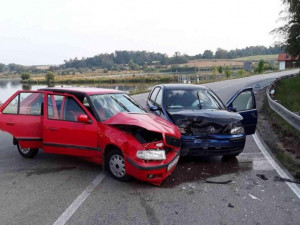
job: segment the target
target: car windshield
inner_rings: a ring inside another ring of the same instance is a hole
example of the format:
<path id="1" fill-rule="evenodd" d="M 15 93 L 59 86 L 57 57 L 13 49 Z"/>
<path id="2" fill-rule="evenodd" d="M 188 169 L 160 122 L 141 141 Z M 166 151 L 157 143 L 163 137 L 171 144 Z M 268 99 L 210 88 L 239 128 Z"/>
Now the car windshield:
<path id="1" fill-rule="evenodd" d="M 96 110 L 98 115 L 102 121 L 106 120 L 112 117 L 121 112 L 138 113 L 145 113 L 145 112 L 140 105 L 127 95 L 125 94 L 103 94 L 99 95 L 94 95 L 90 96 L 90 98 Z"/>
<path id="2" fill-rule="evenodd" d="M 206 109 L 221 109 L 222 107 L 221 103 L 213 93 L 207 90 L 199 89 L 176 89 L 174 90 L 168 90 L 167 93 L 166 105 L 168 110 L 184 110 L 189 109 L 187 110 L 193 109 L 191 110 Z"/>

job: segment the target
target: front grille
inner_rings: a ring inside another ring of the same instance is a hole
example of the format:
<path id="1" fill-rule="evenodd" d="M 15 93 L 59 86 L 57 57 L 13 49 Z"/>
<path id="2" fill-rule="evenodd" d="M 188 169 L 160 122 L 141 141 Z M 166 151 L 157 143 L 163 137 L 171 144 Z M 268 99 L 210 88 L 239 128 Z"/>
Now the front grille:
<path id="1" fill-rule="evenodd" d="M 166 141 L 166 144 L 177 147 L 180 147 L 181 145 L 181 140 L 177 138 L 170 136 L 166 135 L 165 137 Z"/>

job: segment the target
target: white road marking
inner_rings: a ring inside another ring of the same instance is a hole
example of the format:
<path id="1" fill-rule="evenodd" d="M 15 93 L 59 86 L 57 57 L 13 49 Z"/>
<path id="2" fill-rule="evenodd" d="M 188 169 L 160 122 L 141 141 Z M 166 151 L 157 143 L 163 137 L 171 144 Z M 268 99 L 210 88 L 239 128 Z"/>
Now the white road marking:
<path id="1" fill-rule="evenodd" d="M 276 162 L 271 156 L 265 148 L 261 142 L 259 137 L 258 137 L 256 133 L 253 135 L 252 135 L 257 145 L 263 154 L 272 166 L 282 178 L 292 179 Z M 295 183 L 285 182 L 291 189 L 296 195 L 300 200 L 300 189 Z"/>
<path id="2" fill-rule="evenodd" d="M 54 223 L 53 225 L 64 225 L 86 199 L 91 193 L 101 182 L 105 177 L 107 173 L 101 172 L 92 182 L 75 200 L 65 211 Z"/>

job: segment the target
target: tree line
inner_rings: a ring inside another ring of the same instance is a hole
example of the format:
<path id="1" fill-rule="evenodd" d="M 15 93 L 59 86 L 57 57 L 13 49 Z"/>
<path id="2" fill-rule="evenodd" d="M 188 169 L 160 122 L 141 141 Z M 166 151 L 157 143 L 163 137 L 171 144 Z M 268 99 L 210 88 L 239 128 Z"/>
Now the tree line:
<path id="1" fill-rule="evenodd" d="M 65 60 L 63 65 L 59 66 L 62 68 L 73 68 L 96 67 L 111 69 L 118 67 L 118 69 L 122 69 L 122 65 L 129 65 L 133 70 L 136 65 L 140 66 L 149 65 L 163 65 L 182 64 L 194 59 L 233 59 L 241 57 L 251 56 L 256 55 L 264 55 L 277 54 L 282 53 L 282 49 L 277 45 L 273 47 L 257 46 L 253 46 L 247 47 L 243 49 L 237 49 L 228 51 L 223 49 L 219 48 L 214 52 L 210 50 L 205 50 L 203 53 L 192 56 L 186 54 L 182 54 L 179 52 L 175 52 L 173 56 L 169 57 L 165 54 L 152 52 L 142 51 L 115 51 L 115 53 L 107 54 L 101 54 L 91 57 L 79 59 L 77 57 L 73 59 Z"/>
<path id="2" fill-rule="evenodd" d="M 102 68 L 106 70 L 124 70 L 128 68 L 132 70 L 139 69 L 152 69 L 146 66 L 153 65 L 159 66 L 181 64 L 186 63 L 190 60 L 199 59 L 232 59 L 242 57 L 257 55 L 261 55 L 278 54 L 282 52 L 281 48 L 277 44 L 273 47 L 257 46 L 252 46 L 241 49 L 237 49 L 229 51 L 219 48 L 214 52 L 210 50 L 205 50 L 203 53 L 192 56 L 178 52 L 175 52 L 173 56 L 169 57 L 165 54 L 145 51 L 116 51 L 110 54 L 106 53 L 100 54 L 90 57 L 79 59 L 76 56 L 74 59 L 64 60 L 64 64 L 57 66 L 50 66 L 50 70 L 54 70 L 74 68 L 78 69 L 85 68 Z M 6 65 L 0 62 L 0 74 L 6 71 L 20 73 L 29 72 L 33 73 L 43 71 L 34 66 L 25 66 L 13 63 Z"/>

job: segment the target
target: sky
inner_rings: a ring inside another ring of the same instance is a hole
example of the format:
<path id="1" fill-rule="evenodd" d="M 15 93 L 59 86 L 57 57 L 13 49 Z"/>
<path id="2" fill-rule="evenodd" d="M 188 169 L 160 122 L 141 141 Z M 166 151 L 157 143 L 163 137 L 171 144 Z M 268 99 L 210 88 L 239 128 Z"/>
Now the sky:
<path id="1" fill-rule="evenodd" d="M 257 45 L 272 46 L 276 41 L 274 36 L 269 32 L 279 26 L 279 14 L 283 7 L 281 0 L 139 0 L 0 0 L 0 62 L 4 64 L 15 63 L 26 65 L 45 65 L 62 64 L 65 59 L 89 57 L 102 53 L 112 53 L 116 50 L 143 50 L 164 53 L 171 56 L 178 51 L 182 54 L 195 55 L 203 52 L 207 49 L 214 51 L 218 48 L 229 50 Z"/>

